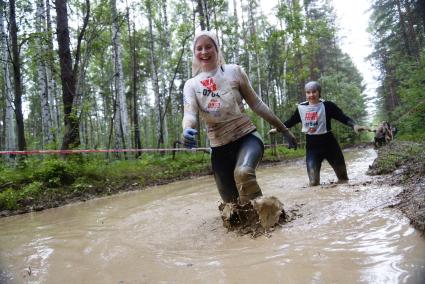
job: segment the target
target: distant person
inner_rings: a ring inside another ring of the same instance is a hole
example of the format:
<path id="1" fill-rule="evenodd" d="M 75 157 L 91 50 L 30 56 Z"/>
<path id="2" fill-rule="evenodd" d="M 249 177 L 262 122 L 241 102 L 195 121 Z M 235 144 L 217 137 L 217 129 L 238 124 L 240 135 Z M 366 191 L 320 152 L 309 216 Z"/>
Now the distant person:
<path id="1" fill-rule="evenodd" d="M 296 147 L 297 143 L 294 136 L 260 98 L 253 89 L 245 72 L 240 66 L 232 64 L 225 64 L 216 34 L 211 31 L 201 31 L 195 35 L 193 42 L 192 78 L 186 81 L 184 88 L 184 115 L 182 123 L 183 129 L 183 144 L 189 148 L 195 147 L 198 123 L 197 118 L 198 113 L 207 126 L 207 133 L 212 151 L 211 156 L 212 168 L 219 193 L 224 202 L 238 202 L 245 203 L 263 194 L 256 180 L 256 169 L 264 153 L 264 144 L 252 121 L 244 111 L 243 100 L 258 115 L 274 126 L 284 135 L 291 147 Z"/>
<path id="2" fill-rule="evenodd" d="M 392 128 L 389 122 L 386 122 L 385 125 L 386 129 L 385 138 L 387 144 L 391 142 L 393 139 L 393 133 Z"/>
<path id="3" fill-rule="evenodd" d="M 375 148 L 378 148 L 391 142 L 393 138 L 393 133 L 391 125 L 386 121 L 382 121 L 382 122 L 379 127 L 375 130 L 374 144 Z"/>
<path id="4" fill-rule="evenodd" d="M 367 130 L 368 127 L 357 125 L 354 120 L 347 116 L 343 112 L 334 102 L 321 100 L 321 87 L 319 83 L 315 81 L 310 81 L 305 86 L 305 92 L 307 101 L 300 103 L 291 117 L 284 123 L 286 127 L 290 128 L 298 123 L 302 122 L 302 130 L 306 135 L 306 163 L 310 186 L 315 186 L 320 184 L 320 171 L 323 160 L 326 159 L 332 167 L 340 183 L 348 181 L 348 177 L 345 160 L 341 149 L 331 130 L 331 118 L 335 119 L 348 126 L 352 127 L 356 133 L 363 130 Z"/>
<path id="5" fill-rule="evenodd" d="M 391 129 L 393 137 L 393 140 L 398 132 L 398 128 L 394 126 L 392 126 Z"/>

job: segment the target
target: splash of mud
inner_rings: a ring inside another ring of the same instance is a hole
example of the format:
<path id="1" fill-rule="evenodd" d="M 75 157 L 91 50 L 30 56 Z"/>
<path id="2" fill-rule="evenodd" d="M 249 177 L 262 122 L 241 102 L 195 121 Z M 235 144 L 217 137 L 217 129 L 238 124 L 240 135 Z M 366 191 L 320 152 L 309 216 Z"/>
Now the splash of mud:
<path id="1" fill-rule="evenodd" d="M 277 227 L 293 220 L 293 217 L 286 213 L 283 207 L 283 203 L 277 198 L 273 196 L 267 197 L 262 196 L 244 204 L 236 203 L 220 203 L 219 208 L 223 222 L 223 226 L 230 231 L 234 231 L 239 235 L 245 235 L 249 234 L 254 238 L 263 235 L 270 236 L 270 233 Z"/>

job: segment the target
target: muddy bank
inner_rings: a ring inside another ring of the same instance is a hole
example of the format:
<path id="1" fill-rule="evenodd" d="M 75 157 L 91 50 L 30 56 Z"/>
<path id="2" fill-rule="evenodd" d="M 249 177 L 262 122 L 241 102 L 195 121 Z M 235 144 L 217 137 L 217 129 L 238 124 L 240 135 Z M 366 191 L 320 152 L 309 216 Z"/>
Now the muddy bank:
<path id="1" fill-rule="evenodd" d="M 425 236 L 425 150 L 424 152 L 425 143 L 420 143 L 393 141 L 393 142 L 378 149 L 378 156 L 367 172 L 371 175 L 386 175 L 378 182 L 394 185 L 401 185 L 403 190 L 398 196 L 399 203 L 389 206 L 401 210 L 409 219 L 412 225 Z"/>
<path id="2" fill-rule="evenodd" d="M 105 182 L 99 182 L 95 185 L 85 187 L 79 190 L 72 190 L 72 188 L 64 187 L 60 189 L 52 188 L 47 188 L 42 196 L 36 200 L 33 198 L 28 198 L 19 203 L 19 208 L 8 210 L 0 210 L 0 218 L 37 211 L 41 211 L 52 208 L 64 206 L 68 204 L 87 201 L 95 198 L 107 196 L 129 191 L 144 190 L 146 187 L 163 185 L 177 181 L 199 176 L 211 174 L 211 169 L 204 169 L 206 170 L 177 177 L 172 177 L 160 180 L 150 181 L 146 181 L 143 185 L 136 180 L 116 181 L 107 179 Z"/>

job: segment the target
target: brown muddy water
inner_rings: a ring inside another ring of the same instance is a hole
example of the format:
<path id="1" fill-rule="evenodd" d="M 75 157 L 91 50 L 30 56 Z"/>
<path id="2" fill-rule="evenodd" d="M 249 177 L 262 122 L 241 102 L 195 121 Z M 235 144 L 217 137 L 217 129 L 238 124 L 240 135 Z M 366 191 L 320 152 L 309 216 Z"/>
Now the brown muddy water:
<path id="1" fill-rule="evenodd" d="M 326 162 L 322 170 L 322 186 L 307 188 L 307 176 L 303 161 L 269 167 L 260 167 L 257 175 L 264 194 L 277 196 L 284 204 L 285 210 L 297 210 L 299 217 L 271 233 L 254 239 L 248 235 L 238 236 L 223 227 L 218 208 L 220 201 L 212 177 L 202 177 L 136 192 L 131 192 L 39 212 L 0 219 L 0 283 L 248 283 L 425 283 L 425 239 L 409 225 L 409 221 L 397 211 L 386 207 L 393 203 L 401 188 L 382 186 L 364 174 L 376 155 L 372 148 L 345 152 L 348 164 L 350 183 L 341 185 L 331 184 L 335 176 Z"/>

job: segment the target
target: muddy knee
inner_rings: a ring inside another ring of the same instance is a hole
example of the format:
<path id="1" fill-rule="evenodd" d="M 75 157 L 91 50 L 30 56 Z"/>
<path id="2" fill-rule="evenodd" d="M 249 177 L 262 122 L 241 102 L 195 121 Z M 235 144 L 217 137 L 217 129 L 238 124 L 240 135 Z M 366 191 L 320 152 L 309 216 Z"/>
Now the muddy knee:
<path id="1" fill-rule="evenodd" d="M 239 198 L 242 203 L 243 203 L 262 195 L 261 190 L 256 180 L 255 169 L 251 167 L 244 166 L 240 167 L 237 167 L 234 172 L 234 174 L 237 190 L 238 188 Z"/>

